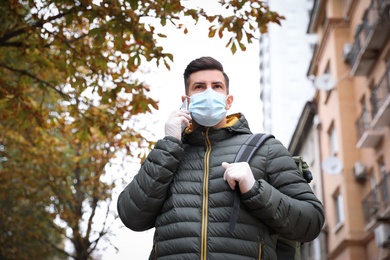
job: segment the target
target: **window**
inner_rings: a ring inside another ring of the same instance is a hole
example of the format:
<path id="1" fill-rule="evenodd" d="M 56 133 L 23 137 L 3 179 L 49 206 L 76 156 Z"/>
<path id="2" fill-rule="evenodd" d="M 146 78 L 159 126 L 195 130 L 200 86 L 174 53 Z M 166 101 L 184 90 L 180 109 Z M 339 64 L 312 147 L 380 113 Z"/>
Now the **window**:
<path id="1" fill-rule="evenodd" d="M 336 229 L 339 229 L 344 222 L 345 218 L 344 217 L 343 197 L 342 197 L 341 193 L 336 193 L 334 197 L 335 210 L 336 218 Z"/>
<path id="2" fill-rule="evenodd" d="M 370 114 L 367 107 L 366 97 L 364 96 L 361 101 L 362 112 L 362 116 L 364 127 L 365 129 L 369 128 L 369 127 L 371 120 Z"/>
<path id="3" fill-rule="evenodd" d="M 377 180 L 374 173 L 373 175 L 372 171 L 370 174 L 370 183 L 371 187 L 370 198 L 369 202 L 368 203 L 370 216 L 371 215 L 375 214 L 378 211 L 379 207 L 379 194 L 380 193 L 376 192 L 377 188 Z"/>
<path id="4" fill-rule="evenodd" d="M 310 167 L 314 167 L 313 166 L 315 162 L 316 154 L 316 149 L 315 151 L 316 147 L 315 144 L 314 135 L 311 135 L 309 139 L 309 153 L 307 158 L 308 158 L 307 160 L 309 161 Z"/>
<path id="5" fill-rule="evenodd" d="M 331 88 L 326 91 L 326 95 L 325 104 L 327 104 L 329 100 L 330 96 L 332 92 L 332 90 L 337 86 L 332 86 L 332 88 Z M 324 76 L 326 74 L 331 75 L 330 61 L 328 59 L 327 64 L 324 72 Z"/>
<path id="6" fill-rule="evenodd" d="M 381 159 L 379 164 L 380 174 L 381 172 L 381 176 L 383 179 L 386 175 L 386 165 L 383 159 Z"/>
<path id="7" fill-rule="evenodd" d="M 388 204 L 390 199 L 388 198 L 390 197 L 388 187 L 389 189 L 388 182 L 388 178 L 386 170 L 386 165 L 383 159 L 384 158 L 381 158 L 378 165 L 381 177 L 381 191 L 380 189 L 382 199 L 386 206 Z"/>
<path id="8" fill-rule="evenodd" d="M 374 190 L 376 188 L 377 182 L 374 174 L 370 174 L 370 178 L 371 190 Z"/>
<path id="9" fill-rule="evenodd" d="M 338 141 L 337 134 L 334 124 L 333 122 L 328 132 L 329 138 L 330 152 L 330 156 L 334 156 L 337 155 L 339 149 L 338 145 Z"/>

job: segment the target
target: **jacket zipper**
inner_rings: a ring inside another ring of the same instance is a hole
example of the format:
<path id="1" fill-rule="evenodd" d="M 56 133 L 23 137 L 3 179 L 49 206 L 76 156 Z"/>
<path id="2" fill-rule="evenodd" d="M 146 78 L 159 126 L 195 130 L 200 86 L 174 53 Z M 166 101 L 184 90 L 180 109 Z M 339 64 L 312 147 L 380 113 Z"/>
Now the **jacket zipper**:
<path id="1" fill-rule="evenodd" d="M 204 175 L 203 184 L 202 205 L 202 224 L 201 245 L 201 260 L 206 260 L 207 258 L 207 241 L 208 219 L 208 188 L 209 181 L 208 183 L 209 175 L 209 160 L 211 149 L 211 144 L 208 135 L 209 128 L 208 127 L 205 134 L 206 144 L 206 150 L 204 160 Z"/>
<path id="2" fill-rule="evenodd" d="M 263 245 L 260 241 L 259 249 L 259 253 L 258 258 L 260 260 L 262 260 L 262 253 Z"/>

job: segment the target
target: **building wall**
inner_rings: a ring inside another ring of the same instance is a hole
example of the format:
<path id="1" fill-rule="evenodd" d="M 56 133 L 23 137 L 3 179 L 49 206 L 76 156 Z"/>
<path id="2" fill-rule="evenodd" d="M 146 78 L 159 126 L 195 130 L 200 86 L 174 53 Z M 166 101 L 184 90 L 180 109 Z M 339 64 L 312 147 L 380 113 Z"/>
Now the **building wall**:
<path id="1" fill-rule="evenodd" d="M 301 54 L 291 37 L 295 32 L 304 30 L 291 25 L 294 5 L 302 11 L 304 1 L 270 1 L 270 8 L 286 16 L 287 20 L 280 28 L 271 26 L 269 34 L 261 36 L 261 96 L 264 106 L 264 131 L 274 133 L 285 145 L 289 143 L 295 153 L 303 155 L 313 172 L 314 178 L 311 187 L 325 206 L 326 222 L 322 234 L 313 242 L 303 244 L 303 252 L 308 259 L 363 259 L 390 259 L 390 112 L 380 123 L 376 123 L 379 112 L 373 113 L 375 104 L 371 101 L 375 94 L 375 89 L 383 78 L 388 75 L 387 111 L 390 111 L 390 19 L 388 15 L 390 8 L 390 0 L 315 0 L 309 21 L 303 22 L 305 15 L 301 11 L 298 25 L 307 24 L 306 28 L 309 35 L 316 34 L 316 50 L 302 48 L 304 53 L 312 55 L 309 62 L 294 63 L 291 54 L 297 53 L 298 58 Z M 316 116 L 310 124 L 310 129 L 302 130 L 302 125 L 307 119 L 302 111 L 303 106 L 310 99 L 316 106 Z M 325 91 L 315 82 L 306 81 L 312 75 L 317 79 L 325 74 L 330 74 L 334 81 L 334 87 Z M 291 109 L 287 112 L 288 103 L 296 99 L 286 86 L 292 86 L 297 94 L 308 90 L 306 97 L 301 96 L 295 111 Z M 324 162 L 333 157 L 342 166 L 340 171 L 332 171 L 333 167 L 323 167 Z M 293 78 L 305 78 L 307 85 L 302 84 L 299 91 Z M 380 32 L 370 40 L 368 28 L 375 28 Z M 300 45 L 310 46 L 308 38 L 302 37 Z M 356 168 L 360 165 L 364 165 L 363 171 L 356 177 Z M 382 4 L 383 10 L 373 9 L 378 4 Z M 313 84 L 318 88 L 310 93 Z M 361 54 L 361 62 L 354 61 Z M 370 49 L 369 43 L 378 47 Z M 299 75 L 306 70 L 305 77 Z M 359 42 L 361 46 L 355 49 Z M 385 242 L 380 246 L 379 241 Z"/>
<path id="2" fill-rule="evenodd" d="M 335 81 L 334 87 L 329 90 L 317 89 L 314 100 L 317 108 L 319 123 L 320 154 L 322 163 L 330 157 L 336 158 L 342 166 L 341 171 L 335 173 L 322 167 L 323 193 L 323 201 L 326 212 L 326 222 L 328 253 L 328 259 L 389 259 L 389 247 L 383 246 L 378 246 L 376 233 L 378 226 L 389 223 L 390 217 L 389 200 L 383 195 L 390 194 L 390 183 L 384 182 L 390 173 L 390 118 L 386 119 L 380 127 L 373 127 L 371 98 L 374 94 L 373 89 L 383 77 L 390 67 L 390 37 L 385 38 L 387 42 L 373 52 L 366 51 L 365 55 L 371 54 L 370 59 L 365 60 L 363 55 L 361 63 L 368 64 L 374 60 L 372 69 L 360 70 L 355 68 L 351 58 L 345 59 L 344 53 L 346 44 L 353 44 L 357 42 L 355 35 L 368 9 L 372 7 L 373 2 L 378 3 L 387 3 L 390 11 L 390 1 L 382 0 L 327 0 L 321 1 L 317 0 L 316 14 L 312 14 L 309 27 L 311 33 L 315 32 L 318 36 L 318 46 L 310 62 L 308 73 L 319 77 L 327 73 L 331 75 Z M 365 180 L 355 176 L 355 166 L 358 162 L 363 163 L 367 176 Z M 363 116 L 367 117 L 364 132 L 365 140 L 358 131 L 357 124 Z M 381 29 L 385 36 L 390 31 L 390 18 L 383 16 L 386 22 Z M 385 237 L 390 235 L 390 226 L 385 231 Z M 363 46 L 368 42 L 367 38 L 362 41 Z M 364 113 L 364 103 L 369 111 Z M 372 44 L 378 44 L 379 40 L 374 40 Z M 332 140 L 332 128 L 335 134 Z M 381 161 L 384 162 L 381 173 Z M 369 19 L 378 18 L 373 16 Z"/>

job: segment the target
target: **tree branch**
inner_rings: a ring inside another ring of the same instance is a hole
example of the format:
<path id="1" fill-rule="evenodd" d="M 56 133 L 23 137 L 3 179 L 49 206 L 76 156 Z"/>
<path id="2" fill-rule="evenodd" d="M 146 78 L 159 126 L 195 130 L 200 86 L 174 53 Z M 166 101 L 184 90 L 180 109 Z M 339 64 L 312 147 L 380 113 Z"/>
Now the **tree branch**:
<path id="1" fill-rule="evenodd" d="M 109 216 L 111 204 L 112 200 L 111 199 L 108 203 L 107 201 L 107 210 L 105 216 L 105 218 L 102 229 L 101 230 L 99 233 L 99 235 L 95 240 L 90 243 L 94 245 L 90 248 L 89 252 L 90 250 L 91 254 L 96 248 L 101 238 L 107 234 L 106 227 L 107 221 Z"/>
<path id="2" fill-rule="evenodd" d="M 64 93 L 56 88 L 56 86 L 44 80 L 39 78 L 36 76 L 25 70 L 24 70 L 13 68 L 3 63 L 0 63 L 0 67 L 3 67 L 9 70 L 29 77 L 33 79 L 38 82 L 42 83 L 47 86 L 53 89 L 58 93 L 65 99 L 68 100 L 69 98 L 69 96 Z"/>
<path id="3" fill-rule="evenodd" d="M 4 42 L 4 43 L 0 45 L 0 47 L 25 47 L 26 45 L 21 42 Z"/>
<path id="4" fill-rule="evenodd" d="M 6 34 L 2 37 L 0 39 L 0 46 L 4 46 L 8 40 L 19 35 L 23 34 L 31 28 L 39 28 L 43 27 L 44 24 L 63 17 L 73 12 L 75 8 L 76 7 L 73 7 L 68 10 L 64 11 L 64 12 L 54 16 L 47 18 L 49 19 L 41 20 L 37 21 L 35 24 L 18 29 L 19 30 L 12 31 Z"/>
<path id="5" fill-rule="evenodd" d="M 53 244 L 49 241 L 46 240 L 46 244 L 47 243 L 53 248 L 60 253 L 65 255 L 69 257 L 69 258 L 73 258 L 74 259 L 75 257 L 67 252 L 63 249 L 59 247 L 58 246 Z"/>

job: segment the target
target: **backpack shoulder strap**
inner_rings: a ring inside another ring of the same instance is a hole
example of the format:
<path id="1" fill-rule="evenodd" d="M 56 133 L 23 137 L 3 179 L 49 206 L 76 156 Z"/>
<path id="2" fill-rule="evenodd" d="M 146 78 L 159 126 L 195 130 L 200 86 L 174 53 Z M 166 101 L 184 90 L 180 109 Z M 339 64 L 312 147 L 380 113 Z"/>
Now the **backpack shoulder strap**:
<path id="1" fill-rule="evenodd" d="M 270 134 L 266 134 L 258 133 L 250 136 L 244 143 L 240 148 L 235 158 L 234 162 L 249 162 L 255 152 L 258 148 L 262 146 L 265 141 L 270 138 L 274 138 L 274 136 Z"/>
<path id="2" fill-rule="evenodd" d="M 274 136 L 270 134 L 264 134 L 258 133 L 252 135 L 243 143 L 238 152 L 235 158 L 234 162 L 249 162 L 255 152 L 258 148 L 262 146 L 265 141 L 270 138 L 274 138 Z M 233 207 L 229 225 L 229 232 L 233 233 L 235 229 L 235 225 L 237 221 L 240 207 L 240 192 L 238 188 L 235 191 L 235 197 Z"/>

